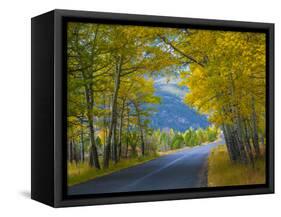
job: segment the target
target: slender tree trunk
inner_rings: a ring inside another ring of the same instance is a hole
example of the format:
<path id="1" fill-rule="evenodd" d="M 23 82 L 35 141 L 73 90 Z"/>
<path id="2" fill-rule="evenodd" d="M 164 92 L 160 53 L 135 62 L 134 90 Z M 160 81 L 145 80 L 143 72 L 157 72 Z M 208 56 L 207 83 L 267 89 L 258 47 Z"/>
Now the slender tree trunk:
<path id="1" fill-rule="evenodd" d="M 121 111 L 120 118 L 119 128 L 118 139 L 118 161 L 121 157 L 122 151 L 122 137 L 123 121 L 124 111 L 126 99 L 123 99 Z"/>
<path id="2" fill-rule="evenodd" d="M 133 157 L 137 156 L 137 153 L 135 141 L 131 141 L 131 151 L 130 156 Z"/>
<path id="3" fill-rule="evenodd" d="M 263 146 L 265 144 L 265 140 L 263 135 L 260 136 L 260 141 Z"/>
<path id="4" fill-rule="evenodd" d="M 127 133 L 126 138 L 126 142 L 125 155 L 124 153 L 126 159 L 127 157 L 128 159 L 128 153 L 129 141 L 129 137 Z"/>
<path id="5" fill-rule="evenodd" d="M 96 168 L 96 169 L 100 169 L 100 166 L 98 156 L 97 147 L 96 149 L 95 133 L 92 119 L 90 122 L 89 120 L 90 136 L 91 145 L 90 152 L 90 166 L 92 166 Z"/>
<path id="6" fill-rule="evenodd" d="M 72 164 L 73 160 L 73 147 L 72 140 L 70 140 L 69 143 L 69 160 Z"/>
<path id="7" fill-rule="evenodd" d="M 103 155 L 105 152 L 106 141 L 107 135 L 107 126 L 106 117 L 104 114 L 103 119 L 103 124 L 104 130 L 103 128 L 104 134 L 103 149 Z M 103 95 L 104 99 L 104 109 L 106 109 L 106 99 L 105 95 Z"/>
<path id="8" fill-rule="evenodd" d="M 80 161 L 83 162 L 84 162 L 85 158 L 84 160 L 84 146 L 81 142 L 81 144 L 80 151 L 81 149 L 80 156 Z"/>
<path id="9" fill-rule="evenodd" d="M 84 138 L 83 123 L 83 119 L 80 120 L 81 128 L 81 136 L 80 134 L 81 142 L 81 161 L 84 162 L 85 160 L 85 155 L 84 142 Z"/>
<path id="10" fill-rule="evenodd" d="M 253 96 L 252 98 L 252 120 L 253 130 L 252 128 L 253 136 L 253 143 L 256 155 L 259 156 L 260 156 L 259 138 L 258 134 L 257 121 L 257 117 L 255 107 L 255 101 Z"/>
<path id="11" fill-rule="evenodd" d="M 117 139 L 116 141 L 117 137 L 116 132 L 117 131 L 116 126 L 117 128 L 117 124 L 115 121 L 114 124 L 112 138 L 111 146 L 112 148 L 112 157 L 111 157 L 113 162 L 116 163 L 117 163 Z"/>
<path id="12" fill-rule="evenodd" d="M 90 148 L 90 155 L 89 164 L 91 167 L 95 167 L 96 169 L 100 169 L 100 165 L 98 157 L 97 146 L 96 148 L 95 131 L 93 121 L 93 100 L 94 98 L 93 93 L 93 89 L 92 91 L 93 86 L 91 83 L 88 88 L 86 84 L 85 91 L 87 106 L 87 111 L 88 125 L 90 136 L 91 147 Z"/>
<path id="13" fill-rule="evenodd" d="M 235 131 L 234 126 L 230 124 L 223 124 L 222 127 L 228 151 L 229 155 L 231 161 L 236 162 L 242 161 L 241 160 L 241 153 L 239 147 L 237 143 L 237 137 Z M 227 116 L 229 111 L 231 111 L 230 106 L 223 108 L 223 114 Z"/>
<path id="14" fill-rule="evenodd" d="M 242 126 L 241 126 L 239 118 L 237 118 L 236 122 L 237 122 L 235 127 L 235 129 L 236 127 L 235 132 L 237 143 L 237 145 L 239 149 L 240 153 L 240 159 L 241 163 L 247 164 L 249 162 L 248 159 L 245 148 L 245 144 L 242 133 Z"/>
<path id="15" fill-rule="evenodd" d="M 247 151 L 249 158 L 250 161 L 253 167 L 255 166 L 254 158 L 252 148 L 250 143 L 250 139 L 249 135 L 248 126 L 246 121 L 244 121 L 244 122 L 243 126 L 244 124 L 245 138 L 245 142 Z"/>
<path id="16" fill-rule="evenodd" d="M 248 163 L 248 159 L 245 148 L 245 142 L 243 137 L 241 121 L 239 109 L 236 105 L 240 103 L 239 102 L 235 101 L 233 102 L 232 102 L 230 107 L 232 112 L 236 115 L 235 116 L 233 119 L 233 121 L 235 129 L 233 132 L 233 134 L 235 137 L 236 143 L 240 153 L 240 157 L 239 161 L 242 163 L 246 164 Z M 235 84 L 233 77 L 233 74 L 232 72 L 228 75 L 230 75 L 230 86 L 231 94 L 233 97 L 236 93 L 236 89 Z M 235 100 L 235 97 L 234 98 Z"/>
<path id="17" fill-rule="evenodd" d="M 246 148 L 245 139 L 242 132 L 242 126 L 240 122 L 240 120 L 237 120 L 238 123 L 236 123 L 236 128 L 235 133 L 236 131 L 237 146 L 239 147 L 240 155 L 240 163 L 247 164 L 250 162 L 248 157 Z"/>
<path id="18" fill-rule="evenodd" d="M 229 132 L 227 132 L 227 129 L 224 123 L 222 126 L 222 128 L 226 144 L 227 149 L 229 156 L 229 157 L 232 162 L 236 162 L 237 158 L 236 160 L 237 157 L 235 153 L 233 145 L 231 141 L 231 138 L 229 136 Z"/>
<path id="19" fill-rule="evenodd" d="M 240 149 L 239 148 L 237 142 L 236 135 L 235 135 L 233 127 L 229 126 L 226 126 L 226 128 L 227 130 L 230 143 L 231 150 L 232 150 L 235 161 L 236 162 L 240 161 L 241 157 Z"/>
<path id="20" fill-rule="evenodd" d="M 105 149 L 103 165 L 104 165 L 104 168 L 108 168 L 109 165 L 110 149 L 111 144 L 112 140 L 113 131 L 116 123 L 117 115 L 117 101 L 118 93 L 120 85 L 120 77 L 122 68 L 122 57 L 119 57 L 117 61 L 115 73 L 114 84 L 114 90 L 112 102 L 111 115 L 110 125 L 108 135 L 107 141 Z"/>
<path id="21" fill-rule="evenodd" d="M 127 105 L 127 131 L 126 140 L 126 144 L 125 157 L 128 158 L 128 154 L 129 140 L 129 136 L 130 130 L 129 132 L 130 128 L 130 117 L 129 102 Z"/>
<path id="22" fill-rule="evenodd" d="M 144 138 L 142 126 L 140 112 L 139 108 L 137 104 L 137 103 L 134 102 L 134 105 L 136 110 L 138 121 L 138 123 L 140 131 L 141 147 L 141 153 L 143 157 L 145 154 L 145 147 Z"/>
<path id="23" fill-rule="evenodd" d="M 73 159 L 75 163 L 76 165 L 78 161 L 77 157 L 77 154 L 76 145 L 74 141 L 72 139 L 73 149 Z"/>

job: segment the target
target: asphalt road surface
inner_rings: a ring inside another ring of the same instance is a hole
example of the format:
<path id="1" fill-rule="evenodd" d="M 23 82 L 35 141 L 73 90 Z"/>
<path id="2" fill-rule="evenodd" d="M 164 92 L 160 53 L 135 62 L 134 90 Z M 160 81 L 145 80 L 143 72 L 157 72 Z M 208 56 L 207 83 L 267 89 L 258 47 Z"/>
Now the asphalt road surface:
<path id="1" fill-rule="evenodd" d="M 155 159 L 140 165 L 121 170 L 108 175 L 91 180 L 84 183 L 78 184 L 68 188 L 68 195 L 94 194 L 120 192 L 146 191 L 153 190 L 160 190 L 175 189 L 190 188 L 207 187 L 207 159 L 211 149 L 219 144 L 223 144 L 223 140 L 219 140 L 219 141 L 196 147 L 184 150 L 164 156 Z"/>

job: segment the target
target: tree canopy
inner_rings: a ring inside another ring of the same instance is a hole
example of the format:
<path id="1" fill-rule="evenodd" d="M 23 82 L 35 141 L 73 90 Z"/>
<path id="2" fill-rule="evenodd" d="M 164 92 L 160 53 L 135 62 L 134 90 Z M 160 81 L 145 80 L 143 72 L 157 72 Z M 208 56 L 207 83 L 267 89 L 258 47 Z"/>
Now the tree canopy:
<path id="1" fill-rule="evenodd" d="M 260 144 L 264 144 L 265 130 L 265 70 L 266 59 L 265 34 L 261 33 L 186 29 L 102 24 L 69 22 L 67 28 L 67 56 L 68 94 L 67 98 L 68 118 L 68 161 L 75 161 L 88 159 L 89 165 L 97 169 L 109 167 L 110 162 L 116 163 L 125 157 L 136 155 L 146 156 L 158 149 L 177 148 L 198 145 L 208 141 L 214 141 L 220 134 L 218 129 L 222 130 L 231 160 L 235 162 L 250 163 L 254 164 L 254 158 L 260 154 Z M 166 77 L 167 82 L 175 77 L 181 77 L 179 85 L 188 87 L 184 101 L 187 105 L 208 116 L 209 122 L 213 125 L 206 129 L 188 129 L 184 132 L 173 132 L 173 125 L 169 132 L 150 128 L 150 118 L 153 113 L 157 112 L 152 105 L 161 103 L 161 98 L 155 95 L 154 79 L 158 76 Z"/>

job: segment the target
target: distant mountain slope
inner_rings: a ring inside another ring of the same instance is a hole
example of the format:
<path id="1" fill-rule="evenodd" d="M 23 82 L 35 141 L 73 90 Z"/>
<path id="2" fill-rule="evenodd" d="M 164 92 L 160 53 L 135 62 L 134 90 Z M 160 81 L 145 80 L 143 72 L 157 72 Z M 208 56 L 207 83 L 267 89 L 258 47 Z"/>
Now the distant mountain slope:
<path id="1" fill-rule="evenodd" d="M 152 116 L 151 127 L 158 129 L 158 128 L 163 129 L 167 129 L 172 128 L 177 131 L 184 131 L 190 127 L 196 129 L 200 127 L 203 128 L 207 127 L 209 124 L 206 117 L 197 113 L 195 110 L 183 103 L 183 99 L 187 91 L 187 88 L 178 86 L 178 80 L 174 80 L 171 82 L 167 83 L 165 78 L 161 78 L 156 80 L 155 81 L 155 88 L 156 90 L 155 95 L 161 97 L 161 104 L 153 106 L 159 111 Z"/>

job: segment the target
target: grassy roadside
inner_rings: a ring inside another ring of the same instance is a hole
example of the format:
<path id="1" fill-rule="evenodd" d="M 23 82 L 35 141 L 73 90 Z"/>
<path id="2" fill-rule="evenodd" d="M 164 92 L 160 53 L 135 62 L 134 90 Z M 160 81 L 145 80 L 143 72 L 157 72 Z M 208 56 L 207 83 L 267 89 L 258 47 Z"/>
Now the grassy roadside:
<path id="1" fill-rule="evenodd" d="M 255 168 L 248 166 L 239 164 L 235 164 L 231 163 L 227 153 L 226 146 L 224 145 L 220 145 L 212 150 L 208 160 L 208 187 L 223 186 L 243 185 L 258 184 L 265 184 L 265 161 L 264 157 L 256 160 Z"/>
<path id="2" fill-rule="evenodd" d="M 90 180 L 101 176 L 107 175 L 114 172 L 130 167 L 138 165 L 154 159 L 160 157 L 157 155 L 153 156 L 150 156 L 134 158 L 122 159 L 123 160 L 117 163 L 118 164 L 113 164 L 111 163 L 107 169 L 96 170 L 96 169 L 89 167 L 88 162 L 75 164 L 76 163 L 68 163 L 68 186 L 70 186 Z"/>
<path id="3" fill-rule="evenodd" d="M 198 147 L 199 146 L 196 146 L 192 147 L 186 147 L 178 149 L 175 149 L 167 151 L 157 152 L 157 154 L 150 156 L 141 157 L 133 158 L 123 159 L 119 162 L 116 164 L 112 164 L 114 163 L 110 162 L 109 168 L 105 169 L 97 170 L 94 168 L 89 167 L 88 162 L 80 163 L 68 163 L 68 176 L 67 178 L 68 186 L 72 186 L 76 184 L 82 183 L 98 177 L 104 176 L 120 170 L 135 166 L 146 162 L 160 157 L 163 156 L 174 153 L 184 150 L 196 147 Z M 100 158 L 100 162 L 102 162 L 102 158 Z M 204 145 L 206 144 L 201 144 Z"/>
<path id="4" fill-rule="evenodd" d="M 97 170 L 93 168 L 89 167 L 88 162 L 80 163 L 77 164 L 73 163 L 68 163 L 68 186 L 72 186 L 76 184 L 82 183 L 95 178 L 110 174 L 117 171 L 138 165 L 146 162 L 160 157 L 166 155 L 170 154 L 187 149 L 191 148 L 189 147 L 184 147 L 184 148 L 172 150 L 164 152 L 159 152 L 153 156 L 149 156 L 133 158 L 123 159 L 119 162 L 117 164 L 113 164 L 110 162 L 109 168 L 105 169 Z M 100 162 L 102 162 L 102 159 L 100 159 Z"/>

